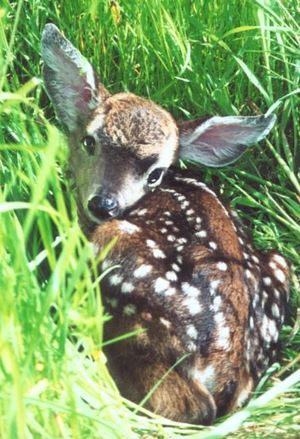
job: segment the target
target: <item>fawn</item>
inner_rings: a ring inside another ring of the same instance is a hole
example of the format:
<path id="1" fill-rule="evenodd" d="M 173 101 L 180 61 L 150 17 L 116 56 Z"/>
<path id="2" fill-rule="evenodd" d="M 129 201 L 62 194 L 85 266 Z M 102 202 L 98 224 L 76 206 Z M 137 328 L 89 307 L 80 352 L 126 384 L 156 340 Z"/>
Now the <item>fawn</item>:
<path id="1" fill-rule="evenodd" d="M 117 236 L 117 241 L 101 268 L 117 265 L 104 279 L 101 286 L 105 304 L 113 317 L 105 326 L 106 337 L 111 338 L 140 329 L 136 335 L 106 348 L 109 369 L 122 394 L 138 403 L 161 381 L 147 401 L 147 408 L 170 419 L 194 423 L 211 424 L 216 417 L 242 405 L 247 400 L 262 374 L 277 355 L 279 348 L 278 337 L 284 318 L 288 295 L 289 268 L 285 259 L 274 251 L 263 253 L 255 250 L 235 214 L 224 206 L 214 193 L 193 174 L 172 168 L 178 157 L 211 166 L 221 166 L 234 162 L 248 146 L 263 139 L 274 125 L 275 116 L 235 117 L 214 117 L 177 124 L 169 113 L 149 100 L 127 93 L 110 94 L 98 80 L 91 65 L 53 24 L 46 24 L 42 38 L 45 85 L 60 121 L 69 134 L 70 165 L 78 190 L 78 208 L 82 222 L 89 226 L 89 237 L 97 252 Z"/>

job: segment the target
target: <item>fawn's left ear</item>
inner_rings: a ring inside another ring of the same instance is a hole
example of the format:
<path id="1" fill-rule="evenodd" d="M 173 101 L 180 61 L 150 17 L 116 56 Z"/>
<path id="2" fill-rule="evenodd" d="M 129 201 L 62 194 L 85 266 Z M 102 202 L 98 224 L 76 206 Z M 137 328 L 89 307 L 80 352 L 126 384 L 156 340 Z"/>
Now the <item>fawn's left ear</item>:
<path id="1" fill-rule="evenodd" d="M 42 36 L 42 55 L 44 63 L 44 67 L 43 71 L 46 88 L 54 106 L 57 115 L 61 123 L 71 132 L 75 132 L 79 125 L 83 125 L 86 121 L 93 110 L 101 103 L 102 99 L 97 80 L 92 66 L 70 42 L 62 34 L 55 25 L 50 23 L 45 26 Z"/>
<path id="2" fill-rule="evenodd" d="M 180 140 L 180 146 L 179 157 L 209 166 L 216 167 L 224 166 L 234 162 L 244 153 L 247 147 L 263 139 L 269 132 L 275 123 L 276 115 L 249 116 L 249 117 L 236 116 L 222 117 L 212 117 L 201 123 L 201 119 L 198 125 L 190 122 L 179 124 Z"/>

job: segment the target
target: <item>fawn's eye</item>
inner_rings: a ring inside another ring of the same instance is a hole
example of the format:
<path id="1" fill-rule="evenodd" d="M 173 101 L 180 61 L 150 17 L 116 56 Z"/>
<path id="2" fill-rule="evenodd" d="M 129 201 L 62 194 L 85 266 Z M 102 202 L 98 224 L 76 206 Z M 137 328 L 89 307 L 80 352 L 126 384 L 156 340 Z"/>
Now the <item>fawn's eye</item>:
<path id="1" fill-rule="evenodd" d="M 94 155 L 95 151 L 95 147 L 96 143 L 95 138 L 92 136 L 85 136 L 81 141 L 81 143 L 86 152 L 90 155 Z"/>
<path id="2" fill-rule="evenodd" d="M 150 173 L 147 180 L 148 186 L 152 187 L 158 185 L 160 181 L 163 173 L 164 172 L 164 168 L 156 168 Z"/>

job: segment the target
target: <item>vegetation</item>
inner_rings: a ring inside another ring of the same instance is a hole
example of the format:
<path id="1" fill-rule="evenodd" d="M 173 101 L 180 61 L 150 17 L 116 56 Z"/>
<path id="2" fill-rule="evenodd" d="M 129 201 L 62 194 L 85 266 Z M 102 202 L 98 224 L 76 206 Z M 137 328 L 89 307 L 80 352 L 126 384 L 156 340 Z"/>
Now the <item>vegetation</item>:
<path id="1" fill-rule="evenodd" d="M 141 1 L 75 0 L 62 2 L 47 0 L 2 0 L 0 11 L 0 298 L 0 436 L 4 438 L 106 438 L 170 437 L 217 438 L 227 435 L 238 438 L 283 437 L 299 437 L 300 410 L 299 325 L 296 321 L 296 310 L 300 303 L 299 282 L 300 262 L 300 184 L 299 180 L 300 142 L 299 82 L 300 78 L 300 13 L 298 0 L 227 0 L 155 0 Z M 283 352 L 281 363 L 272 366 L 260 384 L 248 407 L 207 428 L 178 424 L 157 417 L 121 398 L 106 368 L 102 347 L 102 327 L 108 317 L 102 307 L 95 261 L 90 246 L 78 227 L 72 186 L 63 168 L 67 160 L 67 150 L 41 83 L 40 35 L 45 22 L 54 22 L 93 63 L 102 80 L 111 92 L 127 90 L 149 97 L 170 110 L 176 118 L 189 119 L 205 114 L 257 114 L 272 109 L 278 115 L 278 123 L 267 141 L 250 149 L 236 165 L 218 170 L 199 168 L 199 176 L 229 200 L 252 229 L 256 246 L 263 249 L 276 248 L 292 262 L 294 269 L 292 280 L 291 315 L 282 332 Z"/>

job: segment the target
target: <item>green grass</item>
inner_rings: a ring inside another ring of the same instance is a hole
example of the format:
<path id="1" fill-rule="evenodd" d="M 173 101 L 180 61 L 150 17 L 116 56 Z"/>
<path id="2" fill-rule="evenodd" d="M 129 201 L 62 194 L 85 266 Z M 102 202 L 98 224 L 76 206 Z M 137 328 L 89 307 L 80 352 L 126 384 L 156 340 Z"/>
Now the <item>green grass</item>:
<path id="1" fill-rule="evenodd" d="M 236 1 L 198 0 L 99 1 L 77 0 L 61 2 L 46 0 L 3 1 L 0 7 L 0 295 L 0 438 L 106 438 L 170 437 L 219 438 L 227 434 L 235 438 L 298 437 L 300 418 L 299 326 L 296 322 L 296 311 L 299 306 L 300 194 L 299 170 L 300 156 L 300 113 L 299 98 L 300 66 L 300 13 L 298 0 L 244 0 Z M 282 332 L 283 352 L 281 363 L 273 366 L 247 408 L 207 428 L 176 424 L 136 410 L 130 402 L 123 401 L 109 375 L 101 349 L 103 324 L 108 317 L 103 310 L 92 252 L 77 223 L 73 189 L 65 174 L 67 151 L 63 137 L 58 130 L 51 106 L 41 85 L 40 32 L 47 21 L 54 21 L 93 63 L 102 80 L 111 92 L 127 90 L 149 97 L 170 110 L 176 118 L 192 118 L 205 114 L 254 114 L 264 112 L 274 104 L 279 121 L 266 142 L 250 149 L 236 165 L 218 171 L 199 168 L 199 176 L 229 199 L 252 229 L 256 246 L 262 249 L 276 248 L 289 258 L 294 267 L 292 280 L 291 316 Z"/>

